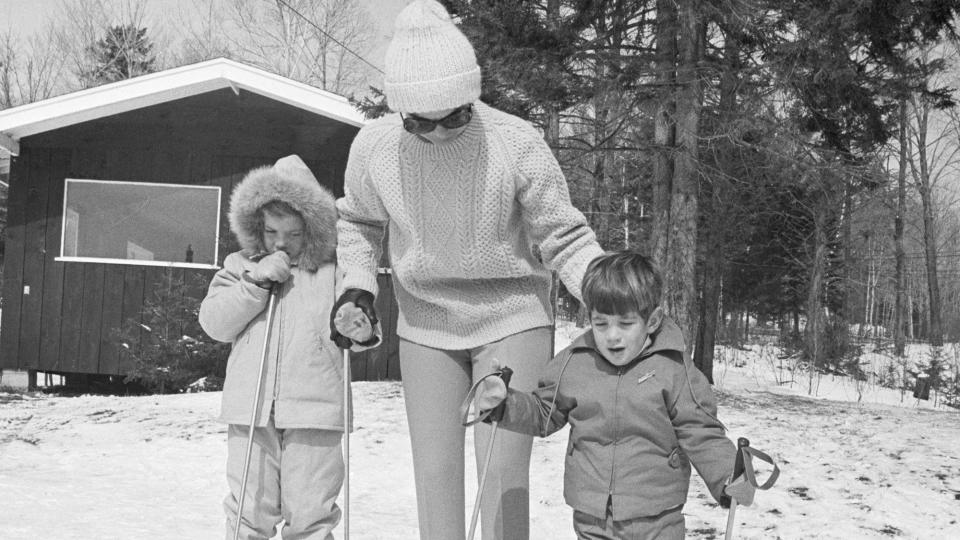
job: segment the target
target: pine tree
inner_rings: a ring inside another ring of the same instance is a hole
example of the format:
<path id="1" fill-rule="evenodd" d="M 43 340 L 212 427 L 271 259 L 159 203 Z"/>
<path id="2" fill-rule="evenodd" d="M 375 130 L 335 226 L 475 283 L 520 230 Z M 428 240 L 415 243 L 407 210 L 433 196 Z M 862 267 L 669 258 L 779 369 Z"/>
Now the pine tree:
<path id="1" fill-rule="evenodd" d="M 807 312 L 806 351 L 816 366 L 824 364 L 826 326 L 824 313 L 827 307 L 842 320 L 849 315 L 842 308 L 847 304 L 844 288 L 828 286 L 847 273 L 843 257 L 834 257 L 833 240 L 848 245 L 852 240 L 842 233 L 849 229 L 844 221 L 856 193 L 875 188 L 872 176 L 859 173 L 874 159 L 873 154 L 899 128 L 899 103 L 906 94 L 921 94 L 945 107 L 953 104 L 948 88 L 927 88 L 929 66 L 920 66 L 912 60 L 918 49 L 943 35 L 954 36 L 953 22 L 960 8 L 960 3 L 922 0 L 892 2 L 877 0 L 777 0 L 766 3 L 779 20 L 777 27 L 792 29 L 768 35 L 764 49 L 767 63 L 780 75 L 791 98 L 792 122 L 812 141 L 808 145 L 813 160 L 808 165 L 807 188 L 816 195 L 810 208 L 815 227 L 810 250 Z"/>
<path id="2" fill-rule="evenodd" d="M 146 35 L 147 29 L 129 25 L 117 25 L 109 28 L 103 37 L 86 49 L 90 65 L 80 73 L 80 78 L 85 88 L 132 78 L 155 71 L 156 58 L 152 55 L 153 44 Z"/>
<path id="3" fill-rule="evenodd" d="M 385 96 L 382 90 L 373 86 L 369 86 L 370 95 L 362 97 L 362 99 L 357 99 L 353 96 L 349 97 L 349 102 L 368 119 L 374 119 L 379 118 L 388 113 L 390 109 Z"/>
<path id="4" fill-rule="evenodd" d="M 145 301 L 139 315 L 129 318 L 112 335 L 120 353 L 126 383 L 135 382 L 154 393 L 179 393 L 187 390 L 191 384 L 204 377 L 206 389 L 217 389 L 222 385 L 230 345 L 212 340 L 200 327 L 198 316 L 201 299 L 196 296 L 196 291 L 204 291 L 209 276 L 168 269 Z"/>

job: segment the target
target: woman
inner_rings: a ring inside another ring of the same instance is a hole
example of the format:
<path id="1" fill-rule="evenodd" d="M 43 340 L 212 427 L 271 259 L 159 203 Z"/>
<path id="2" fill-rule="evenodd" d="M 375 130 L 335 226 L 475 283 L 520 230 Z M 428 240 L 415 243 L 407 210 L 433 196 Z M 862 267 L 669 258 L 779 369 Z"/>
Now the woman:
<path id="1" fill-rule="evenodd" d="M 338 201 L 338 265 L 344 273 L 344 292 L 334 310 L 353 303 L 375 320 L 376 275 L 384 232 L 389 229 L 389 249 L 399 312 L 400 362 L 413 454 L 421 538 L 447 540 L 464 538 L 464 431 L 457 411 L 474 380 L 489 372 L 494 360 L 515 369 L 511 385 L 526 392 L 536 388 L 538 369 L 551 357 L 550 268 L 557 271 L 570 292 L 579 298 L 579 284 L 588 263 L 602 252 L 583 215 L 571 205 L 563 173 L 541 135 L 528 123 L 480 102 L 481 77 L 474 50 L 442 6 L 433 0 L 415 0 L 398 15 L 394 36 L 386 53 L 385 93 L 389 106 L 396 112 L 364 127 L 353 142 L 347 167 L 344 197 Z M 506 432 L 497 439 L 483 499 L 481 525 L 484 540 L 528 538 L 528 474 L 532 437 Z M 479 461 L 488 442 L 490 426 L 478 425 L 474 436 Z"/>

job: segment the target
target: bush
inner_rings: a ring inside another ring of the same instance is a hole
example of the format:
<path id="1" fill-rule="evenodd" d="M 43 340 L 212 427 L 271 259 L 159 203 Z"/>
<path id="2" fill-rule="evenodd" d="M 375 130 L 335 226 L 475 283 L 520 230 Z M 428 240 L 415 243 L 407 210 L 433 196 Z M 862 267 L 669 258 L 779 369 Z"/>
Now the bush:
<path id="1" fill-rule="evenodd" d="M 163 276 L 161 281 L 144 304 L 139 317 L 130 317 L 114 334 L 125 370 L 125 382 L 137 382 L 153 393 L 179 393 L 185 391 L 198 379 L 205 378 L 205 389 L 221 389 L 230 345 L 212 340 L 202 330 L 197 319 L 201 299 L 191 295 L 190 291 L 206 291 L 206 277 L 192 273 L 185 279 L 181 276 L 182 272 L 170 268 Z"/>

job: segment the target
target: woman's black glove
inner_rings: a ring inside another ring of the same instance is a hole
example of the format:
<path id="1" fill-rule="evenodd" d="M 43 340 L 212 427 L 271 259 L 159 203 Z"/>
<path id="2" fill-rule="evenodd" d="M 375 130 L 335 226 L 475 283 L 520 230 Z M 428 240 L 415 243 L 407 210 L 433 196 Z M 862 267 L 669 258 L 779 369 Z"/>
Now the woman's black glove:
<path id="1" fill-rule="evenodd" d="M 339 311 L 344 305 L 352 303 L 361 310 L 370 322 L 372 328 L 379 322 L 376 313 L 374 305 L 374 297 L 371 292 L 361 289 L 352 288 L 344 291 L 331 310 L 330 319 L 330 333 L 331 339 L 340 349 L 349 349 L 353 344 L 353 340 L 341 334 L 336 327 L 335 320 Z"/>

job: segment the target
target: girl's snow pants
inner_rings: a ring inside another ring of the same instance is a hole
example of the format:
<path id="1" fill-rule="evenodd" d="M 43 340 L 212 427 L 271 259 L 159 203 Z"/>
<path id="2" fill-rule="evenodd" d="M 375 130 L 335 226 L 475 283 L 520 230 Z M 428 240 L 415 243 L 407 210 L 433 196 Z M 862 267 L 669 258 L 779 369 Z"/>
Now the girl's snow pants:
<path id="1" fill-rule="evenodd" d="M 272 415 L 267 426 L 255 430 L 253 448 L 247 482 L 240 537 L 245 540 L 268 540 L 274 536 L 278 524 L 283 520 L 282 536 L 283 540 L 333 540 L 331 532 L 340 520 L 341 510 L 335 503 L 344 479 L 344 466 L 341 450 L 342 432 L 316 429 L 276 429 Z M 230 493 L 224 501 L 226 516 L 226 539 L 232 540 L 248 436 L 248 426 L 231 424 L 228 429 L 227 477 Z"/>
<path id="2" fill-rule="evenodd" d="M 440 350 L 401 340 L 399 352 L 406 410 L 412 444 L 420 536 L 421 540 L 461 540 L 465 538 L 466 520 L 464 475 L 465 433 L 458 410 L 473 382 L 492 371 L 493 360 L 514 370 L 510 386 L 526 392 L 536 388 L 540 370 L 550 357 L 553 342 L 550 328 L 544 327 L 521 332 L 492 343 L 466 350 Z M 483 540 L 525 540 L 529 538 L 529 471 L 532 437 L 500 429 L 486 479 L 481 509 L 480 527 Z M 481 467 L 491 432 L 490 424 L 479 423 L 474 426 L 474 442 L 478 473 Z"/>

